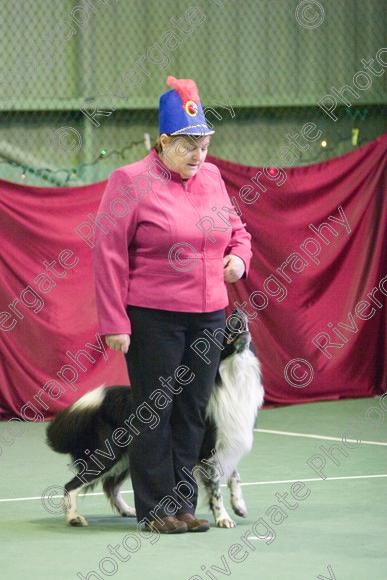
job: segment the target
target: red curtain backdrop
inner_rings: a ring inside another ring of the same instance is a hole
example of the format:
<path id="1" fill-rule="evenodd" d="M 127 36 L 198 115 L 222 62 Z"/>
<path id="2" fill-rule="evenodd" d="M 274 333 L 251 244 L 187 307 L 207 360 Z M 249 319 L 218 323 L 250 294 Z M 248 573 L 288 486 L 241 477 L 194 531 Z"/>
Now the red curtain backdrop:
<path id="1" fill-rule="evenodd" d="M 249 279 L 230 287 L 230 305 L 241 304 L 251 319 L 251 328 L 262 365 L 267 404 L 286 404 L 351 397 L 371 396 L 386 390 L 385 301 L 387 290 L 384 253 L 386 244 L 386 135 L 346 155 L 306 167 L 293 167 L 286 170 L 243 166 L 213 158 L 208 158 L 220 168 L 232 199 L 253 237 L 253 261 Z M 104 348 L 97 327 L 91 258 L 93 222 L 106 182 L 74 188 L 45 188 L 24 186 L 0 181 L 2 282 L 0 292 L 0 335 L 2 359 L 0 391 L 0 418 L 22 417 L 29 420 L 48 418 L 98 384 L 128 383 L 123 356 Z M 224 226 L 229 208 L 218 208 L 213 217 L 215 226 Z"/>

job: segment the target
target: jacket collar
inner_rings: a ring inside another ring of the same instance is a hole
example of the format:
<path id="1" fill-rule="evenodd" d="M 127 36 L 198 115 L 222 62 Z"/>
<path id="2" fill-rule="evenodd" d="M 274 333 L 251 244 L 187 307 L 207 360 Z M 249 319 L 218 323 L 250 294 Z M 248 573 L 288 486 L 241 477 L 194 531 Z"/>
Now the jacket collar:
<path id="1" fill-rule="evenodd" d="M 153 147 L 148 156 L 148 157 L 151 162 L 156 159 L 171 176 L 171 180 L 181 184 L 181 183 L 186 184 L 191 184 L 194 179 L 195 179 L 196 175 L 193 176 L 187 179 L 182 179 L 181 175 L 177 172 L 172 170 L 163 162 L 161 158 L 157 152 Z"/>

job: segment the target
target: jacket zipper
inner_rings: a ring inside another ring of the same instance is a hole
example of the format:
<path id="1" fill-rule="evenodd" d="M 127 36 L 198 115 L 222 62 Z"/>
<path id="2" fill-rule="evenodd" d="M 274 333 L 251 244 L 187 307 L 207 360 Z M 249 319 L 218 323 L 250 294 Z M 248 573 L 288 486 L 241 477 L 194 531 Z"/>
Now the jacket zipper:
<path id="1" fill-rule="evenodd" d="M 203 240 L 202 242 L 201 249 L 203 256 L 202 264 L 203 280 L 202 306 L 202 309 L 204 313 L 206 310 L 206 275 L 205 260 L 205 256 L 204 252 L 206 244 L 206 238 L 207 237 L 203 236 Z M 188 188 L 188 183 L 182 180 L 182 185 L 185 192 L 186 193 L 190 193 L 190 190 Z M 191 204 L 194 208 L 198 214 L 198 215 L 200 219 L 200 215 L 197 210 L 197 209 L 193 203 L 192 204 L 192 200 L 189 200 Z"/>

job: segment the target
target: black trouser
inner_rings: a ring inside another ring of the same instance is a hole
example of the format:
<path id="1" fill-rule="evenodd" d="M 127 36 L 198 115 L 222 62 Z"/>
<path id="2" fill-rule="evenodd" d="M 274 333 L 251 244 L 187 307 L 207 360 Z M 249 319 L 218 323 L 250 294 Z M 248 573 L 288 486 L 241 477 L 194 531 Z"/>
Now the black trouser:
<path id="1" fill-rule="evenodd" d="M 127 311 L 132 327 L 131 343 L 126 358 L 132 389 L 135 410 L 142 419 L 132 421 L 139 433 L 134 435 L 129 447 L 131 474 L 138 522 L 145 518 L 160 517 L 187 512 L 194 513 L 197 501 L 197 487 L 193 478 L 188 475 L 197 463 L 204 433 L 205 412 L 217 371 L 221 349 L 216 343 L 203 333 L 206 328 L 222 345 L 223 335 L 221 331 L 213 333 L 218 329 L 225 330 L 225 309 L 207 313 L 193 313 L 175 312 L 132 306 L 128 306 Z M 202 358 L 190 346 L 199 339 L 203 339 L 197 345 L 200 351 L 209 350 Z M 187 502 L 182 501 L 182 496 L 192 495 Z M 176 493 L 176 485 L 181 494 Z"/>

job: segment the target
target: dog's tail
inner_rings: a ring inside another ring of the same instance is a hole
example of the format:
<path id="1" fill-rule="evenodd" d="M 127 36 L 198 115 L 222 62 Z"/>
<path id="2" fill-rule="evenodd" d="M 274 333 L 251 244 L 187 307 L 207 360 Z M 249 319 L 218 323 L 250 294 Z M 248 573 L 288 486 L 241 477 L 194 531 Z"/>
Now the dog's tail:
<path id="1" fill-rule="evenodd" d="M 52 422 L 48 425 L 46 433 L 46 439 L 48 446 L 56 452 L 61 453 L 72 453 L 83 445 L 88 444 L 88 440 L 92 439 L 94 431 L 98 428 L 98 416 L 105 399 L 107 389 L 103 386 L 101 386 L 87 393 L 70 406 L 58 413 Z"/>

